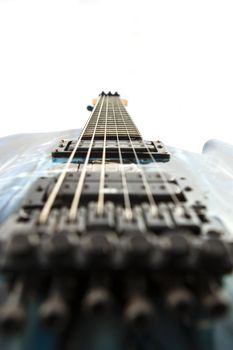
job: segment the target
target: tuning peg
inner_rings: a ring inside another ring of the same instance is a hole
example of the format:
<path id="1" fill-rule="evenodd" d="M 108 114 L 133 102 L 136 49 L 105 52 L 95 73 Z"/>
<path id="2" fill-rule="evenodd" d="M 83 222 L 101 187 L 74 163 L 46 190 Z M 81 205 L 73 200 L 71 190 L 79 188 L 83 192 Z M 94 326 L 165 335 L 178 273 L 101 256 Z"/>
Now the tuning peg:
<path id="1" fill-rule="evenodd" d="M 25 324 L 26 319 L 26 315 L 24 307 L 22 301 L 24 290 L 24 283 L 20 280 L 15 282 L 14 286 L 5 302 L 0 307 L 0 330 L 4 333 L 13 333 L 17 332 L 21 330 Z"/>
<path id="2" fill-rule="evenodd" d="M 88 111 L 92 112 L 94 108 L 93 106 L 89 105 L 88 104 L 87 109 Z"/>
<path id="3" fill-rule="evenodd" d="M 50 290 L 49 296 L 41 305 L 39 310 L 39 314 L 42 324 L 51 329 L 60 329 L 64 327 L 67 322 L 69 318 L 69 313 L 70 315 L 69 309 L 64 297 L 63 296 L 61 289 L 57 282 L 58 281 L 55 281 L 52 286 Z"/>

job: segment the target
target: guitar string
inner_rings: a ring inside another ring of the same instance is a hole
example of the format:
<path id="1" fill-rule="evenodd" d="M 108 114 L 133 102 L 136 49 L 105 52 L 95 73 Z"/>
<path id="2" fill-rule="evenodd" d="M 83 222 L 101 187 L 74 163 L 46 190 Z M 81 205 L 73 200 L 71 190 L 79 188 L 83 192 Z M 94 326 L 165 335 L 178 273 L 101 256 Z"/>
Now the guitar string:
<path id="1" fill-rule="evenodd" d="M 97 205 L 97 212 L 100 216 L 101 215 L 104 213 L 104 197 L 105 177 L 105 173 L 106 153 L 106 142 L 107 130 L 108 116 L 108 112 L 109 98 L 108 96 L 106 100 L 106 104 L 105 123 L 104 130 L 103 149 L 102 156 L 101 171 L 100 176 L 99 191 Z"/>
<path id="2" fill-rule="evenodd" d="M 143 140 L 144 145 L 148 152 L 153 163 L 157 165 L 157 168 L 159 172 L 159 174 L 163 182 L 163 183 L 167 188 L 168 192 L 170 195 L 175 205 L 180 205 L 181 201 L 179 199 L 177 195 L 173 190 L 170 184 L 168 179 L 166 179 L 166 178 L 160 167 L 159 163 L 154 158 L 149 148 L 145 143 Z"/>
<path id="3" fill-rule="evenodd" d="M 41 212 L 39 219 L 39 223 L 45 223 L 47 220 L 51 209 L 57 195 L 63 182 L 69 166 L 72 161 L 74 157 L 78 147 L 82 139 L 82 137 L 91 118 L 96 110 L 99 104 L 101 97 L 100 97 L 84 128 L 76 145 L 67 162 L 63 172 L 61 174 Z M 148 197 L 152 209 L 154 213 L 158 210 L 155 202 L 145 175 L 141 169 L 144 184 Z M 129 133 L 127 129 L 126 124 L 122 115 L 119 105 L 119 100 L 118 102 L 118 108 L 120 112 L 122 120 L 125 126 L 137 163 L 141 165 L 135 150 Z M 153 162 L 158 165 L 153 156 L 148 146 L 147 146 L 144 141 L 144 145 Z M 176 196 L 170 190 L 170 195 L 171 195 L 175 203 L 181 203 Z M 127 212 L 132 213 L 129 199 L 124 202 L 128 202 L 127 207 L 128 208 Z M 166 179 L 162 171 L 160 174 L 165 184 L 166 183 Z M 74 209 L 69 214 L 70 219 L 74 219 L 73 213 Z M 84 181 L 86 171 L 86 167 L 84 166 L 85 169 L 82 181 L 82 186 Z M 77 205 L 78 206 L 81 193 L 78 195 L 79 198 L 77 203 L 77 195 L 75 196 Z M 100 115 L 103 104 L 102 103 L 98 116 L 98 120 Z M 94 133 L 94 135 L 97 128 L 98 122 L 97 122 Z M 89 148 L 89 157 L 91 152 L 91 147 Z M 82 193 L 81 181 L 79 181 L 81 190 Z M 106 123 L 105 125 L 105 133 L 106 131 Z M 118 146 L 119 144 L 119 136 L 118 138 Z M 90 159 L 87 160 L 86 165 Z M 126 178 L 125 181 L 127 186 Z M 94 137 L 93 136 L 92 141 L 93 141 Z M 94 143 L 92 142 L 90 146 Z M 105 159 L 104 161 L 103 165 L 105 163 Z M 71 203 L 74 204 L 74 201 Z M 104 174 L 103 169 L 102 172 Z M 122 178 L 124 178 L 124 174 Z M 115 115 L 115 109 L 114 112 Z"/>
<path id="4" fill-rule="evenodd" d="M 62 172 L 58 178 L 49 196 L 40 213 L 38 222 L 40 223 L 38 224 L 45 224 L 47 221 L 51 210 L 57 196 L 59 192 L 64 181 L 66 175 L 68 171 L 70 164 L 71 164 L 77 150 L 80 145 L 83 136 L 90 121 L 96 110 L 99 105 L 101 99 L 101 95 L 97 101 L 94 108 L 83 129 L 75 146 L 71 154 L 68 159 Z"/>
<path id="5" fill-rule="evenodd" d="M 98 115 L 92 137 L 90 143 L 90 144 L 85 160 L 80 177 L 76 188 L 69 212 L 68 217 L 70 221 L 75 221 L 79 205 L 84 183 L 85 178 L 91 153 L 96 133 L 97 128 L 105 99 L 105 96 L 103 96 L 100 109 Z"/>
<path id="6" fill-rule="evenodd" d="M 115 126 L 115 130 L 117 142 L 119 156 L 120 164 L 120 170 L 121 174 L 123 191 L 124 201 L 125 213 L 126 217 L 129 221 L 132 220 L 133 216 L 132 209 L 130 201 L 129 192 L 127 182 L 126 175 L 124 167 L 122 154 L 120 142 L 119 138 L 118 125 L 117 127 L 116 115 L 114 105 L 112 101 L 111 102 L 112 106 L 112 110 Z"/>
<path id="7" fill-rule="evenodd" d="M 146 144 L 144 140 L 142 140 L 145 147 L 153 163 L 155 163 L 157 167 L 159 174 L 163 182 L 163 183 L 167 188 L 168 192 L 172 199 L 174 203 L 174 204 L 179 205 L 181 203 L 179 199 L 175 193 L 173 193 L 173 191 L 170 185 L 160 167 L 158 162 L 154 159 L 153 155 L 150 150 L 148 146 Z M 126 112 L 128 115 L 127 111 Z"/>
<path id="8" fill-rule="evenodd" d="M 154 199 L 153 194 L 150 187 L 149 183 L 147 179 L 143 168 L 141 164 L 137 154 L 134 146 L 129 132 L 127 126 L 123 117 L 122 112 L 120 108 L 119 101 L 117 101 L 117 103 L 118 109 L 121 115 L 121 118 L 123 122 L 127 135 L 131 145 L 132 150 L 134 154 L 135 159 L 138 166 L 138 168 L 141 174 L 143 185 L 145 189 L 150 206 L 151 212 L 154 216 L 158 211 L 158 207 Z"/>

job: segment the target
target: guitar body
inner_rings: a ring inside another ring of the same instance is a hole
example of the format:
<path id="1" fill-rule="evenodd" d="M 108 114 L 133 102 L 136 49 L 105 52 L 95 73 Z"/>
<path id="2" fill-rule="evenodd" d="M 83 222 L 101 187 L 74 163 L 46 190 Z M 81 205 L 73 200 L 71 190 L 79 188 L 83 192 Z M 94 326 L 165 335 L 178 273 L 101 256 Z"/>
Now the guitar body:
<path id="1" fill-rule="evenodd" d="M 0 173 L 1 274 L 0 287 L 0 324 L 1 329 L 0 348 L 8 350 L 34 349 L 53 350 L 57 349 L 114 350 L 132 349 L 149 350 L 232 349 L 233 343 L 233 280 L 231 276 L 233 225 L 231 204 L 233 199 L 233 167 L 231 163 L 233 147 L 217 141 L 207 141 L 201 155 L 169 147 L 162 149 L 160 159 L 141 158 L 139 163 L 132 159 L 132 153 L 122 165 L 116 158 L 116 150 L 110 143 L 111 153 L 106 153 L 103 168 L 103 158 L 98 156 L 97 148 L 85 166 L 88 151 L 75 156 L 70 163 L 64 180 L 64 188 L 60 188 L 57 200 L 50 211 L 51 220 L 40 215 L 74 150 L 71 141 L 80 139 L 80 131 L 13 136 L 1 140 Z M 72 224 L 71 215 L 68 221 L 61 219 L 72 205 L 70 191 L 74 195 L 84 170 L 88 186 L 77 205 L 79 221 Z M 201 246 L 209 240 L 225 242 L 229 256 L 227 261 L 219 260 L 218 251 L 214 244 L 210 251 L 199 264 L 199 256 L 205 249 Z M 22 234 L 36 235 L 32 244 L 44 251 L 26 256 L 25 246 L 29 243 L 22 236 Z M 129 211 L 123 211 L 123 198 L 127 207 L 124 184 L 125 176 L 133 217 L 127 217 Z M 63 233 L 70 236 L 75 248 L 75 259 L 71 261 L 72 249 L 67 253 L 64 247 L 69 247 Z M 103 213 L 101 207 L 100 184 L 103 171 L 105 176 Z M 210 299 L 218 284 L 224 299 Z M 70 153 L 65 154 L 58 148 L 62 143 L 70 147 Z M 102 95 L 97 105 L 104 99 L 110 101 L 119 97 Z M 114 260 L 106 263 L 106 255 L 109 251 Z M 193 308 L 189 293 L 195 294 L 195 304 Z M 107 234 L 113 249 L 103 240 Z M 61 230 L 56 228 L 60 219 L 64 223 Z M 188 253 L 184 250 L 188 244 L 182 239 L 187 236 L 189 248 Z M 108 217 L 108 227 L 99 219 Z M 58 233 L 59 241 L 54 239 L 54 226 Z M 148 241 L 156 250 L 156 254 L 148 248 Z M 139 150 L 136 155 L 144 158 L 144 153 Z M 228 300 L 229 308 L 226 313 L 225 300 Z M 21 237 L 14 241 L 15 231 Z M 125 264 L 124 253 L 130 261 Z M 151 253 L 153 259 L 145 263 Z M 211 310 L 206 307 L 216 302 Z M 138 178 L 145 182 L 139 186 Z M 84 212 L 88 224 L 84 225 Z M 105 134 L 106 148 L 109 141 Z M 137 145 L 134 136 L 128 134 Z M 216 248 L 217 255 L 211 255 Z M 114 211 L 114 224 L 111 218 Z"/>

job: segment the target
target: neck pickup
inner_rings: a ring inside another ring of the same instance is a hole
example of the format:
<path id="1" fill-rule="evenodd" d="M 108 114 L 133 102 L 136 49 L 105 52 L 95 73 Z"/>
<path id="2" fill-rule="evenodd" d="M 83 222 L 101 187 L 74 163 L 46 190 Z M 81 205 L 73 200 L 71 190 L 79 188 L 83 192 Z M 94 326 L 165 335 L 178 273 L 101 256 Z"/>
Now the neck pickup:
<path id="1" fill-rule="evenodd" d="M 153 142 L 151 141 L 133 140 L 130 142 L 127 140 L 120 140 L 119 143 L 115 140 L 106 140 L 106 160 L 113 161 L 120 163 L 119 154 L 119 147 L 122 154 L 122 158 L 124 163 L 135 163 L 135 151 L 138 158 L 141 163 L 149 163 L 155 161 L 160 161 L 165 162 L 170 159 L 170 155 L 167 149 L 162 142 L 158 141 Z M 56 148 L 52 153 L 54 159 L 58 158 L 62 158 L 66 159 L 69 158 L 74 148 L 77 141 L 73 140 L 62 140 Z M 73 162 L 78 162 L 82 163 L 85 159 L 89 148 L 90 142 L 89 140 L 82 140 L 77 150 L 73 159 Z M 90 162 L 94 161 L 98 161 L 102 159 L 103 150 L 104 144 L 103 140 L 95 140 L 92 149 L 91 153 Z"/>

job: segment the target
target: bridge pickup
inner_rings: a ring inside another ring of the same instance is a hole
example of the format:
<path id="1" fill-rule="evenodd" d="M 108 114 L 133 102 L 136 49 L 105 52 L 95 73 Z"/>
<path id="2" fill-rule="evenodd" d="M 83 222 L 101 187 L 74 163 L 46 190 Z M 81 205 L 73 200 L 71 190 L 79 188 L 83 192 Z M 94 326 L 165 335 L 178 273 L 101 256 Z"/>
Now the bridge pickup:
<path id="1" fill-rule="evenodd" d="M 155 199 L 160 202 L 162 201 L 168 202 L 172 200 L 172 196 L 176 196 L 180 201 L 185 201 L 184 195 L 180 189 L 176 184 L 169 184 L 169 187 L 162 183 L 150 183 L 150 191 Z M 124 194 L 124 190 L 121 182 L 113 182 L 111 184 L 106 182 L 104 189 L 104 195 L 106 201 L 110 200 L 115 203 L 122 203 Z M 144 185 L 140 182 L 136 183 L 128 183 L 127 187 L 129 195 L 133 203 L 139 203 L 147 201 L 147 194 L 145 191 Z M 84 184 L 81 198 L 81 202 L 84 204 L 97 199 L 99 194 L 99 182 L 90 182 Z M 73 198 L 74 194 L 77 184 L 73 182 L 69 183 L 64 183 L 57 197 L 57 203 L 59 206 L 59 202 L 67 204 L 65 205 L 70 205 Z"/>
<path id="2" fill-rule="evenodd" d="M 159 202 L 171 202 L 174 195 L 180 202 L 185 202 L 186 200 L 184 193 L 179 186 L 175 179 L 165 173 L 162 174 L 158 172 L 147 172 L 145 176 L 151 192 L 155 200 Z M 56 181 L 56 178 L 41 178 L 34 184 L 25 201 L 23 207 L 29 209 L 38 208 L 42 208 L 45 202 L 52 190 Z M 105 201 L 111 201 L 116 204 L 123 204 L 123 199 L 125 190 L 122 183 L 122 179 L 120 174 L 115 172 L 107 172 L 105 176 L 104 193 Z M 70 207 L 79 180 L 80 172 L 67 174 L 54 205 L 55 208 L 60 208 L 61 206 Z M 140 173 L 126 172 L 127 186 L 127 190 L 131 199 L 134 204 L 145 202 L 149 199 Z M 85 205 L 94 200 L 97 200 L 100 189 L 100 174 L 96 172 L 87 172 L 82 191 L 81 199 L 81 203 Z"/>
<path id="3" fill-rule="evenodd" d="M 110 160 L 119 161 L 119 146 L 122 156 L 122 158 L 125 163 L 130 162 L 136 162 L 135 157 L 134 151 L 135 151 L 140 162 L 153 162 L 152 158 L 158 161 L 162 161 L 166 162 L 170 159 L 170 155 L 167 149 L 161 141 L 154 141 L 156 142 L 137 140 L 132 140 L 132 144 L 127 140 L 120 140 L 119 145 L 116 140 L 107 140 L 106 145 L 106 160 Z M 58 146 L 53 150 L 52 155 L 53 158 L 69 158 L 77 142 L 76 140 L 61 140 Z M 90 140 L 82 140 L 75 154 L 73 162 L 82 162 L 85 160 L 88 150 L 90 146 Z M 90 162 L 98 160 L 102 160 L 104 141 L 102 140 L 95 140 L 93 144 L 91 153 Z"/>
<path id="4" fill-rule="evenodd" d="M 166 181 L 167 182 L 176 183 L 176 181 L 174 177 L 169 174 L 165 172 L 151 171 L 147 171 L 149 172 L 144 172 L 145 179 L 150 183 L 154 182 L 158 183 Z M 105 183 L 120 182 L 122 182 L 122 176 L 119 168 L 119 171 L 106 171 L 105 174 Z M 142 181 L 142 175 L 140 171 L 134 171 L 132 172 L 128 171 L 130 172 L 125 172 L 125 174 L 127 182 L 131 182 L 133 183 Z M 89 184 L 89 182 L 96 182 L 100 181 L 100 172 L 94 171 L 87 171 L 86 175 L 86 179 L 87 179 Z M 73 182 L 77 183 L 80 177 L 81 171 L 79 172 L 72 172 L 67 174 L 66 178 L 68 182 Z"/>

